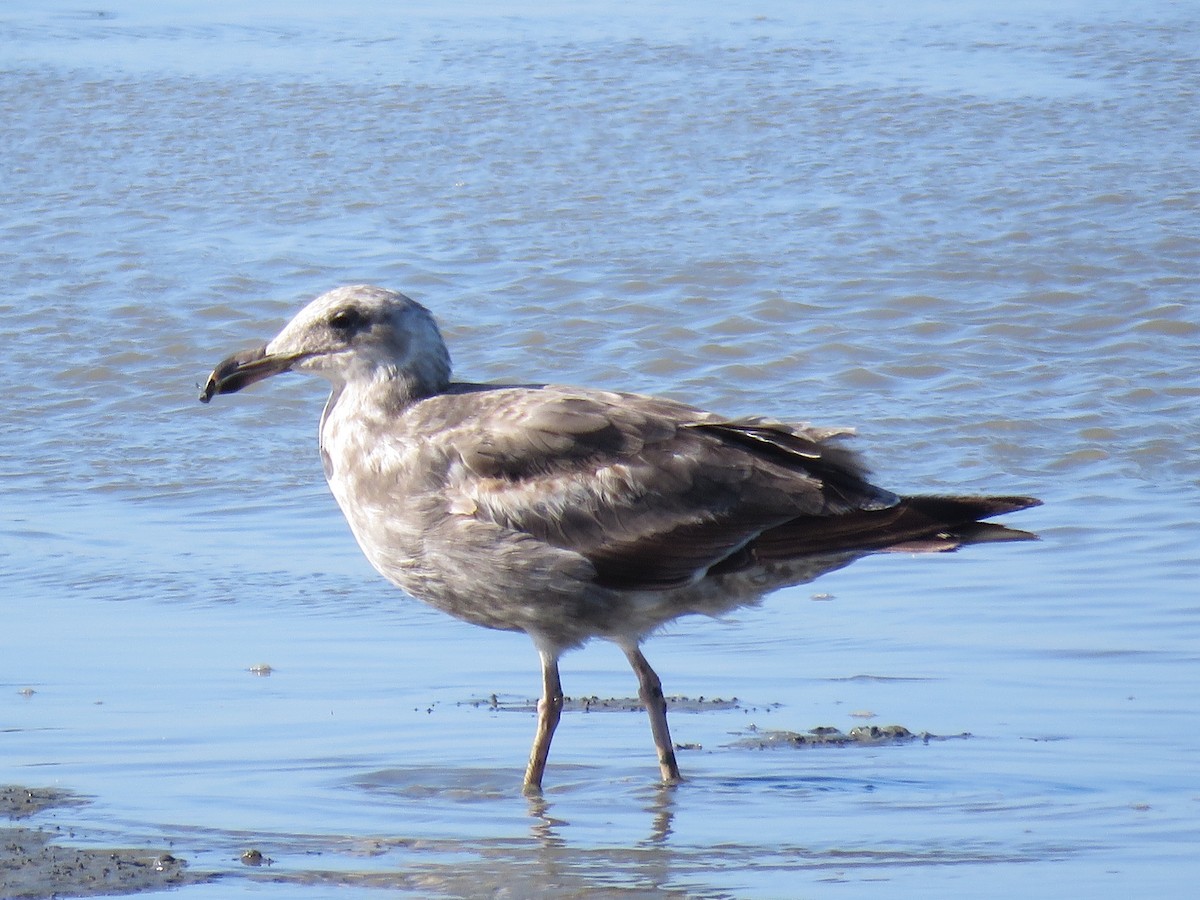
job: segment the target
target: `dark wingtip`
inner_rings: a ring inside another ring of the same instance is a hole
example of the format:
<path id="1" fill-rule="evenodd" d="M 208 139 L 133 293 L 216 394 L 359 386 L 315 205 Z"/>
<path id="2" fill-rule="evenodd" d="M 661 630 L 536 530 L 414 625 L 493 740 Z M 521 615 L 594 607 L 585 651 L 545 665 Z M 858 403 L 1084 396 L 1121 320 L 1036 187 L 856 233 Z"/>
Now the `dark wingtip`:
<path id="1" fill-rule="evenodd" d="M 1037 507 L 1043 505 L 1043 501 L 1037 498 L 1022 496 L 1001 496 L 985 498 L 1004 508 L 988 513 L 988 515 L 997 515 Z"/>
<path id="2" fill-rule="evenodd" d="M 982 495 L 918 495 L 904 498 L 906 503 L 935 519 L 939 519 L 947 524 L 958 524 L 990 518 L 1042 505 L 1042 501 L 1034 497 L 1003 495 L 998 496 Z"/>
<path id="3" fill-rule="evenodd" d="M 903 501 L 920 515 L 928 516 L 932 523 L 941 523 L 938 536 L 944 536 L 949 543 L 947 547 L 936 549 L 952 549 L 962 545 L 993 542 L 1041 540 L 1035 533 L 981 520 L 1043 505 L 1040 499 L 1024 496 L 916 496 Z"/>

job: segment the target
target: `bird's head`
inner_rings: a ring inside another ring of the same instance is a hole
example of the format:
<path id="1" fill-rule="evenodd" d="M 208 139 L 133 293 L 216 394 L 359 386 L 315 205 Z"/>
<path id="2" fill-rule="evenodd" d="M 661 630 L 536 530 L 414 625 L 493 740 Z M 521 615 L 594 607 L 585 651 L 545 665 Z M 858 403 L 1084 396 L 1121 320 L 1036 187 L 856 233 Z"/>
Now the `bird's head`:
<path id="1" fill-rule="evenodd" d="M 397 292 L 366 285 L 340 287 L 317 298 L 301 311 L 267 345 L 236 353 L 219 363 L 209 377 L 199 400 L 206 403 L 217 394 L 231 393 L 278 373 L 294 370 L 319 374 L 337 385 L 385 379 L 402 382 L 404 394 L 411 398 L 431 395 L 445 389 L 450 377 L 450 358 L 433 317 L 424 306 Z"/>

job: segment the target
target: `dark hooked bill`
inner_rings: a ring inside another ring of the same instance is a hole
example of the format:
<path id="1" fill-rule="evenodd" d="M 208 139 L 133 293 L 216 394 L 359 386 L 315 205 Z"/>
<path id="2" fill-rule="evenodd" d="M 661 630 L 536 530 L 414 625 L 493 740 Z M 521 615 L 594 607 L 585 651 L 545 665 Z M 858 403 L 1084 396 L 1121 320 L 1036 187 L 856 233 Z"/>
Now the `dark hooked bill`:
<path id="1" fill-rule="evenodd" d="M 199 398 L 200 402 L 207 403 L 216 395 L 234 393 L 251 384 L 290 368 L 293 360 L 286 357 L 268 357 L 265 345 L 235 353 L 219 363 L 211 373 Z"/>

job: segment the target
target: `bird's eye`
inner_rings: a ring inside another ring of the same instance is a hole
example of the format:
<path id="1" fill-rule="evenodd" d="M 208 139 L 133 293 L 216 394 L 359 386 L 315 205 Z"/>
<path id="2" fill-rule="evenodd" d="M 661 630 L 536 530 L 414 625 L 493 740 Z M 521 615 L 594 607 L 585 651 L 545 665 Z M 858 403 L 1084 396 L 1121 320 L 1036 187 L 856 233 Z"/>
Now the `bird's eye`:
<path id="1" fill-rule="evenodd" d="M 351 308 L 345 308 L 335 311 L 330 317 L 329 322 L 331 326 L 338 331 L 344 333 L 348 333 L 356 329 L 361 326 L 363 319 L 362 315 L 358 310 Z"/>

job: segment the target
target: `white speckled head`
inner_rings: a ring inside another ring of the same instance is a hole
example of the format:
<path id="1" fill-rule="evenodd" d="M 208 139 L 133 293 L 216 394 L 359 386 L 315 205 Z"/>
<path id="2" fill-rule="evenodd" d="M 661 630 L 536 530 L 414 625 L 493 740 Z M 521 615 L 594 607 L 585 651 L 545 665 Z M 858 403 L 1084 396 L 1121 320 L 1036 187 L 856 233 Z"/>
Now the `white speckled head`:
<path id="1" fill-rule="evenodd" d="M 320 374 L 336 383 L 398 375 L 414 386 L 418 395 L 440 392 L 450 380 L 450 357 L 433 317 L 426 308 L 401 293 L 368 285 L 355 285 L 335 289 L 311 301 L 266 347 L 267 357 L 292 358 L 292 369 Z"/>

